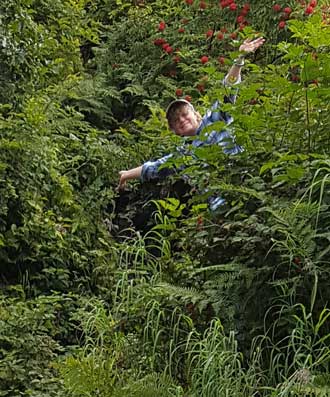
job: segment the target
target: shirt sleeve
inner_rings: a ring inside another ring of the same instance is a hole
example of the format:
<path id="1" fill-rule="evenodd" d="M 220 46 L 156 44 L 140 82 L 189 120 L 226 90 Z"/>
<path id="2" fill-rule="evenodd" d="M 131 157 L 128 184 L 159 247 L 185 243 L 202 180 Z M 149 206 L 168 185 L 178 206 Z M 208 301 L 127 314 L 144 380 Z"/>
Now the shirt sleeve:
<path id="1" fill-rule="evenodd" d="M 217 100 L 212 106 L 210 110 L 206 113 L 204 124 L 206 124 L 202 127 L 204 127 L 218 121 L 222 121 L 226 123 L 228 125 L 232 123 L 233 122 L 233 118 L 229 113 L 219 110 L 220 104 L 221 103 Z"/>
<path id="2" fill-rule="evenodd" d="M 229 78 L 227 77 L 229 77 L 229 73 L 227 73 L 222 82 L 225 87 L 232 87 L 241 83 L 242 79 L 241 81 L 241 76 L 239 73 L 238 79 L 233 82 L 230 82 Z"/>
<path id="3" fill-rule="evenodd" d="M 221 146 L 224 153 L 229 155 L 233 155 L 238 154 L 244 151 L 243 147 L 242 147 L 235 142 L 235 136 L 233 132 L 234 131 L 230 131 L 230 126 L 220 131 L 216 130 L 211 131 L 207 136 L 206 141 L 200 141 L 201 145 L 195 144 L 197 146 L 208 144 L 212 145 L 215 144 Z M 216 101 L 211 108 L 206 114 L 202 120 L 203 128 L 214 123 L 218 121 L 224 121 L 228 126 L 234 121 L 231 115 L 218 109 L 219 107 L 219 101 Z"/>
<path id="4" fill-rule="evenodd" d="M 175 172 L 173 171 L 175 170 L 167 169 L 163 169 L 159 170 L 160 166 L 166 162 L 167 160 L 173 156 L 173 154 L 169 154 L 157 160 L 153 161 L 148 161 L 143 164 L 142 168 L 141 177 L 140 176 L 141 182 L 145 182 L 150 181 L 154 179 L 163 178 Z"/>
<path id="5" fill-rule="evenodd" d="M 222 81 L 223 86 L 227 89 L 228 93 L 224 96 L 224 103 L 230 103 L 235 104 L 236 102 L 239 89 L 236 86 L 241 83 L 241 75 L 239 75 L 237 80 L 235 82 L 231 82 L 228 78 L 229 77 L 229 73 L 227 73 L 227 74 Z"/>

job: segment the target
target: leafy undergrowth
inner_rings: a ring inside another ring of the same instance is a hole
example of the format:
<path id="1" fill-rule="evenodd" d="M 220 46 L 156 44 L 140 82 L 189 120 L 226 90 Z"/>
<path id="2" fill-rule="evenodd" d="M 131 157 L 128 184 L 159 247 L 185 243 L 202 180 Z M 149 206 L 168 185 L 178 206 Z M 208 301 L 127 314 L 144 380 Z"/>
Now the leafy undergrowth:
<path id="1" fill-rule="evenodd" d="M 329 5 L 325 2 L 280 1 L 270 6 L 256 0 L 249 3 L 222 1 L 155 1 L 115 2 L 10 0 L 1 7 L 1 64 L 3 88 L 0 100 L 0 243 L 2 292 L 0 302 L 0 396 L 87 396 L 119 397 L 175 396 L 180 397 L 263 396 L 326 396 L 330 394 L 329 363 L 329 191 L 330 57 Z M 245 151 L 237 156 L 225 156 L 218 147 L 198 148 L 192 156 L 175 154 L 167 165 L 181 170 L 166 180 L 143 184 L 133 182 L 125 192 L 116 192 L 118 171 L 177 150 L 180 140 L 167 129 L 163 108 L 176 96 L 193 100 L 201 114 L 226 93 L 221 83 L 243 39 L 263 34 L 267 40 L 263 47 L 246 61 L 237 104 L 222 106 L 234 116 L 233 131 Z M 221 195 L 227 202 L 215 212 L 208 211 L 207 198 L 214 194 Z"/>

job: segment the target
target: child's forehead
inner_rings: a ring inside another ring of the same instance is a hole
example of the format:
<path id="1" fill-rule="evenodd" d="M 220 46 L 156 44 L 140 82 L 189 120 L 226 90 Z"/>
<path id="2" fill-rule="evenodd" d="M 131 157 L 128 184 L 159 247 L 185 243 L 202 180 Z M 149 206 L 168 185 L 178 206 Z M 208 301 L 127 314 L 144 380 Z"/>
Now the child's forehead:
<path id="1" fill-rule="evenodd" d="M 187 111 L 192 110 L 190 106 L 187 104 L 182 104 L 178 106 L 174 109 L 173 110 L 173 116 L 175 116 L 179 115 L 179 114 Z"/>

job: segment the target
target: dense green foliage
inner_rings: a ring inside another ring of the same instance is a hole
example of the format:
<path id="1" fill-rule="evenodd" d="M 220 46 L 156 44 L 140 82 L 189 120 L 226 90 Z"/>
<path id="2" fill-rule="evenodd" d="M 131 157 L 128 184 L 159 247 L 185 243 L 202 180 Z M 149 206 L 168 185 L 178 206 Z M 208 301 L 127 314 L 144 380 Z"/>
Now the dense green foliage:
<path id="1" fill-rule="evenodd" d="M 258 0 L 245 2 L 170 0 L 165 1 L 7 0 L 0 7 L 0 63 L 2 90 L 0 98 L 0 249 L 1 264 L 0 335 L 0 396 L 8 396 L 197 397 L 246 396 L 328 396 L 330 391 L 329 223 L 330 75 L 330 6 L 325 2 L 278 1 L 277 8 Z M 171 166 L 186 165 L 184 172 L 153 183 L 132 183 L 125 192 L 117 192 L 118 171 L 174 151 L 180 139 L 168 130 L 163 109 L 175 96 L 192 99 L 201 113 L 227 92 L 221 83 L 243 39 L 265 35 L 266 44 L 246 60 L 237 103 L 223 105 L 235 118 L 233 126 L 237 140 L 246 150 L 241 155 L 227 158 L 218 147 L 200 147 L 190 156 L 172 156 Z M 207 196 L 220 191 L 227 204 L 213 214 L 206 208 Z"/>

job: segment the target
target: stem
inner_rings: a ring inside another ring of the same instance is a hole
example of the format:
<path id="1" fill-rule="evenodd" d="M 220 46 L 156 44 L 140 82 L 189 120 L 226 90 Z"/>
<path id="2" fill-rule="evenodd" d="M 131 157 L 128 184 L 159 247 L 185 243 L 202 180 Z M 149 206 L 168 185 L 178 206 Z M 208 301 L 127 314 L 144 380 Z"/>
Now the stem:
<path id="1" fill-rule="evenodd" d="M 308 133 L 308 153 L 310 152 L 311 148 L 311 138 L 310 121 L 310 117 L 309 113 L 310 109 L 309 110 L 308 92 L 308 86 L 306 83 L 305 88 L 305 93 L 306 111 L 306 126 Z M 304 66 L 305 82 L 307 82 L 306 67 L 306 62 Z"/>
<path id="2" fill-rule="evenodd" d="M 306 86 L 305 90 L 305 94 L 306 108 L 306 120 L 308 135 L 308 152 L 310 152 L 311 148 L 311 136 L 310 123 L 309 108 L 308 93 L 308 89 Z"/>
<path id="3" fill-rule="evenodd" d="M 280 146 L 282 149 L 282 145 L 284 140 L 285 133 L 289 124 L 289 117 L 291 110 L 293 101 L 295 94 L 295 92 L 293 92 L 289 102 L 288 107 L 287 113 L 288 115 L 285 127 L 283 129 L 282 135 L 280 143 Z"/>

